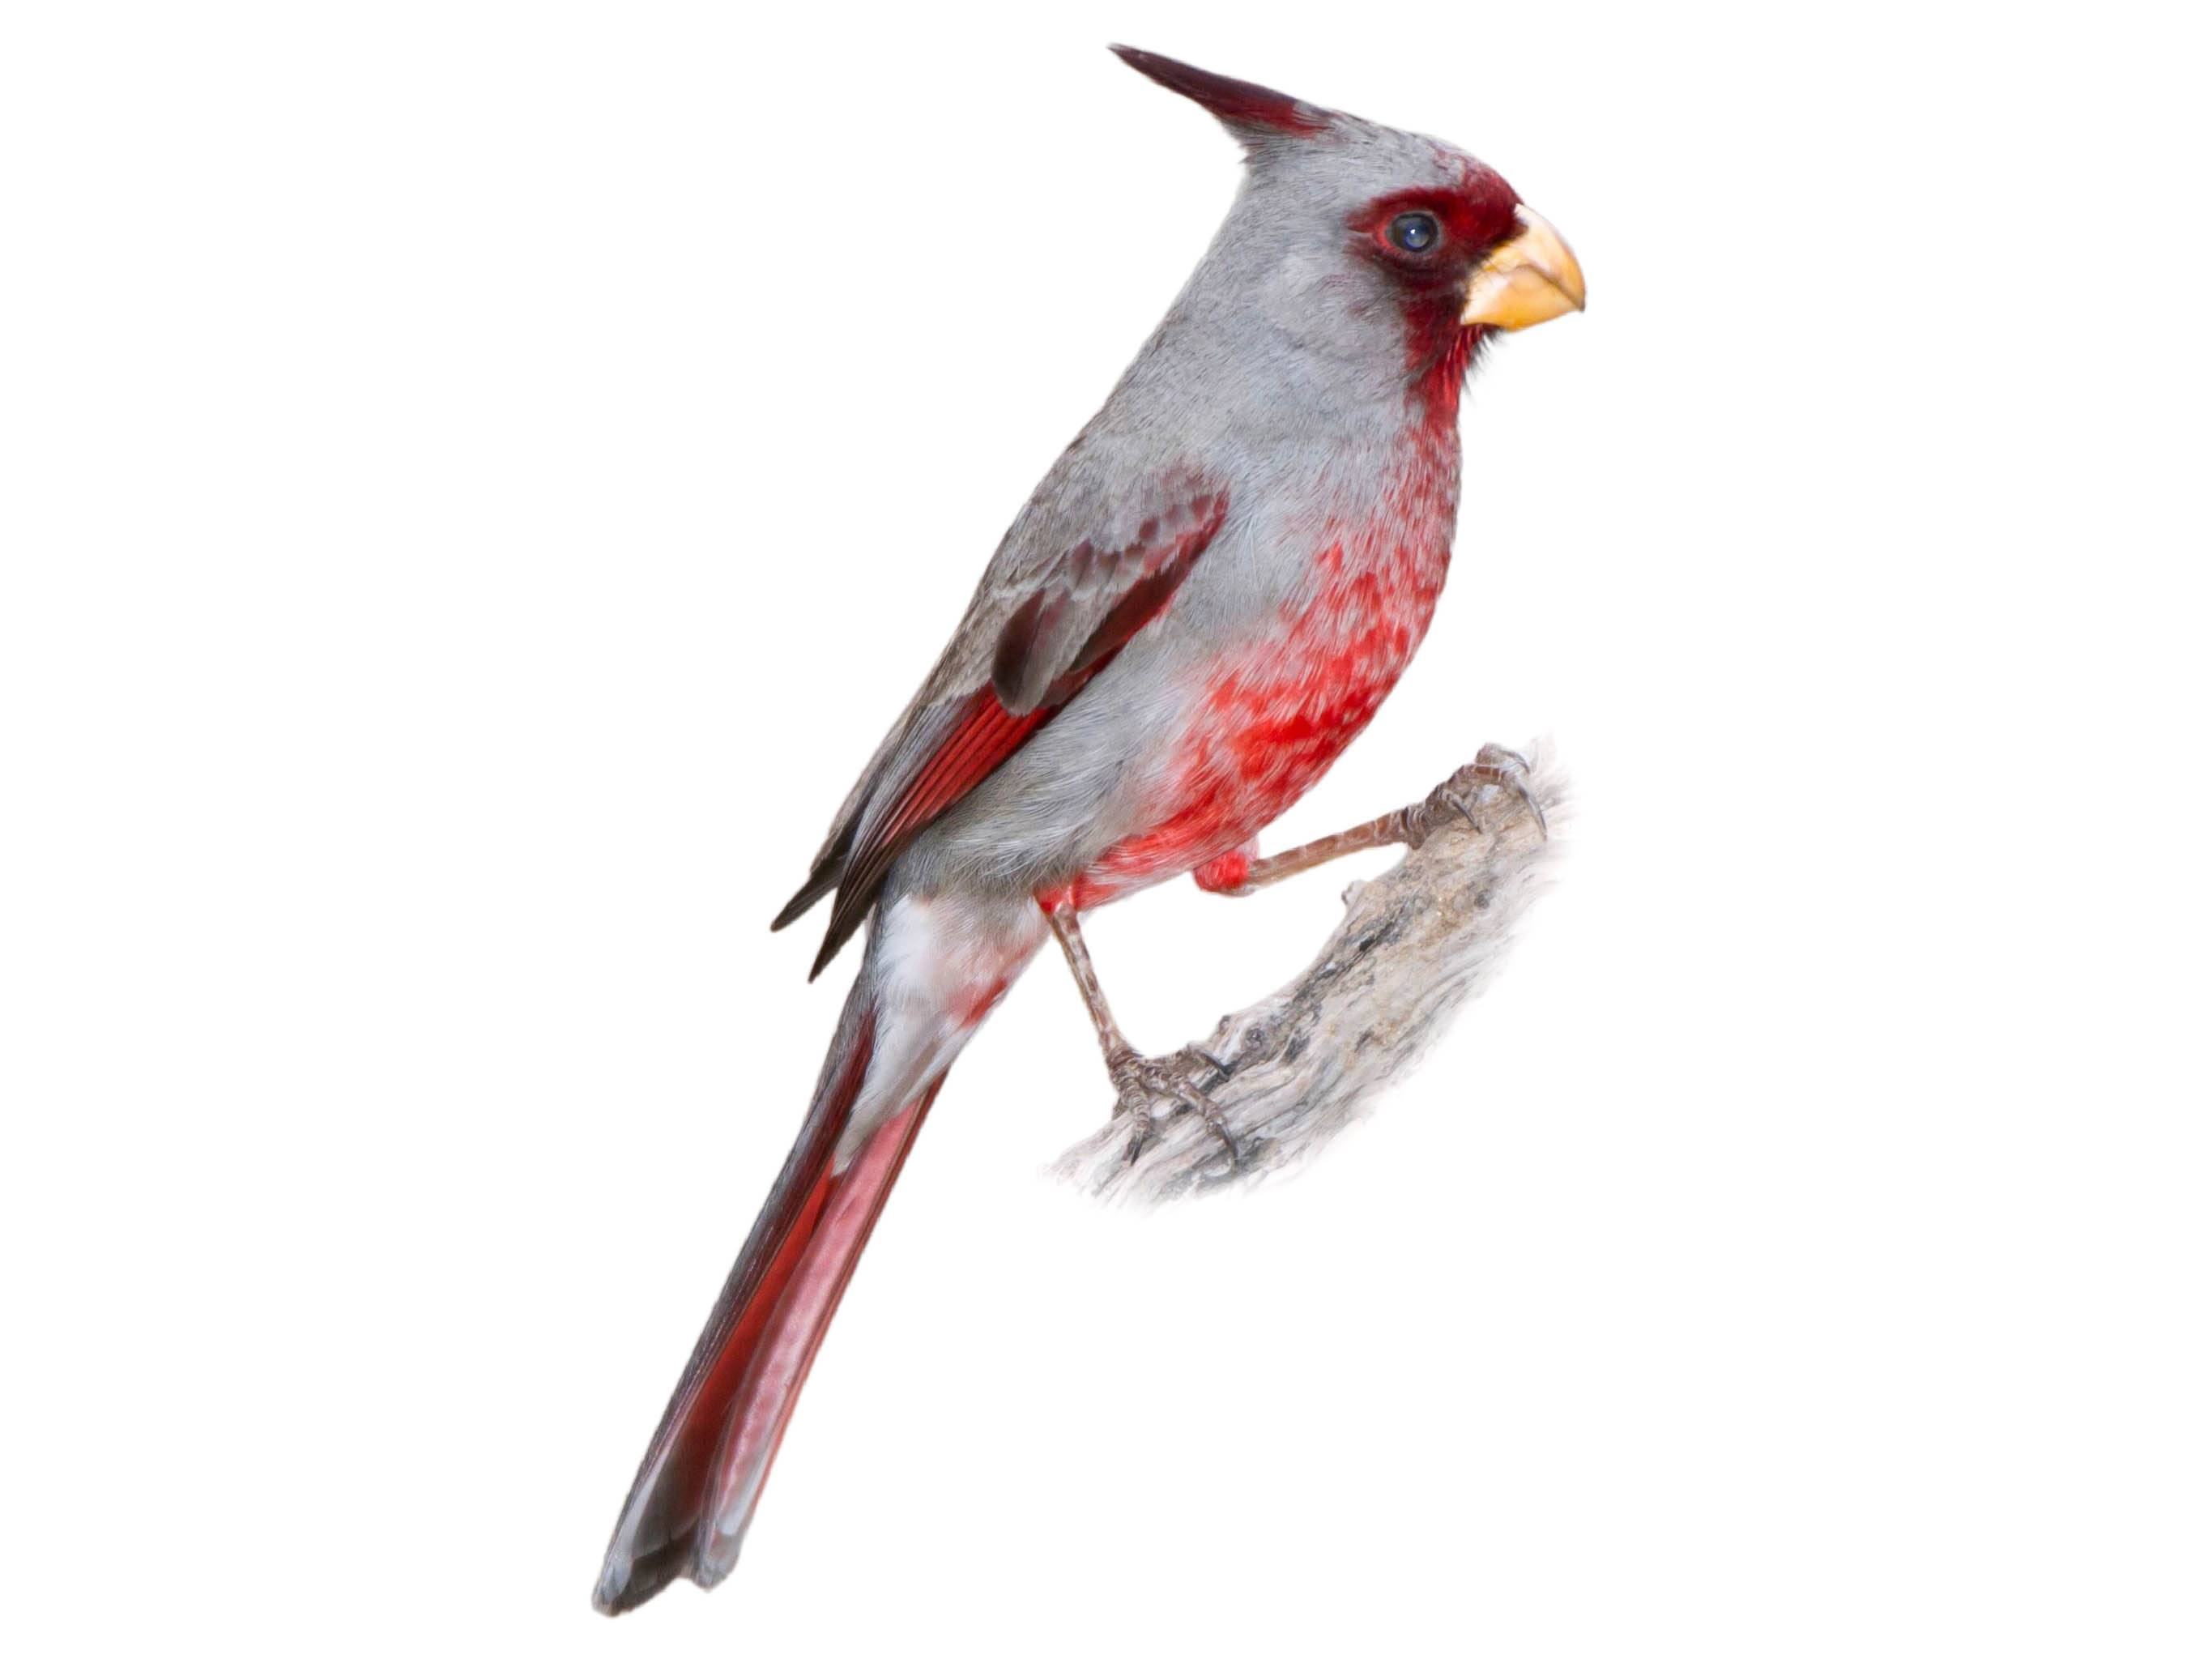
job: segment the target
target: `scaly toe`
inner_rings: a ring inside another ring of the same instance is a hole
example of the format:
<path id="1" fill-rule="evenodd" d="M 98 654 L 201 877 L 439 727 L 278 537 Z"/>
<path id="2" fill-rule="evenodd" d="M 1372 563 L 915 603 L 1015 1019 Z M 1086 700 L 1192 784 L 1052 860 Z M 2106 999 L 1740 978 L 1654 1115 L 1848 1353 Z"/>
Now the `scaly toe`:
<path id="1" fill-rule="evenodd" d="M 1224 1145 L 1234 1166 L 1241 1162 L 1241 1152 L 1218 1107 L 1204 1093 L 1190 1073 L 1195 1067 L 1209 1067 L 1218 1078 L 1231 1069 L 1227 1062 L 1194 1047 L 1157 1059 L 1128 1053 L 1110 1068 L 1117 1092 L 1116 1118 L 1127 1115 L 1132 1121 L 1130 1141 L 1124 1155 L 1125 1165 L 1135 1163 L 1152 1138 L 1160 1115 L 1174 1116 L 1187 1112 L 1195 1115 Z"/>

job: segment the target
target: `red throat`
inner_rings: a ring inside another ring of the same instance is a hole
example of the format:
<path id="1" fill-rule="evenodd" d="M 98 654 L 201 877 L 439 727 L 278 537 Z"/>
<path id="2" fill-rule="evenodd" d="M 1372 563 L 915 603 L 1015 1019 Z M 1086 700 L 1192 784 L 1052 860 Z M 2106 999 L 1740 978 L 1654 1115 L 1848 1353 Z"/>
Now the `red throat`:
<path id="1" fill-rule="evenodd" d="M 1462 391 L 1488 337 L 1488 329 L 1461 325 L 1455 312 L 1447 323 L 1448 334 L 1440 327 L 1408 317 L 1407 366 L 1413 379 L 1413 396 L 1424 425 L 1432 437 L 1443 435 L 1456 425 Z"/>

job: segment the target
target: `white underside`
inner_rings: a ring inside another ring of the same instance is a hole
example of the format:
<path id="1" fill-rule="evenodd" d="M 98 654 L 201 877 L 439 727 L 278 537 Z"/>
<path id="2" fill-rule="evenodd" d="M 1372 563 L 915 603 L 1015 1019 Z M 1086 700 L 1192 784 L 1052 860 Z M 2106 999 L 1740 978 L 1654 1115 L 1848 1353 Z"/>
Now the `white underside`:
<path id="1" fill-rule="evenodd" d="M 884 912 L 878 923 L 874 1043 L 865 1081 L 835 1154 L 836 1168 L 842 1170 L 879 1128 L 951 1063 L 974 1031 L 996 987 L 1010 981 L 1042 945 L 1048 931 L 1035 903 L 974 900 L 954 893 L 927 896 L 902 896 Z"/>

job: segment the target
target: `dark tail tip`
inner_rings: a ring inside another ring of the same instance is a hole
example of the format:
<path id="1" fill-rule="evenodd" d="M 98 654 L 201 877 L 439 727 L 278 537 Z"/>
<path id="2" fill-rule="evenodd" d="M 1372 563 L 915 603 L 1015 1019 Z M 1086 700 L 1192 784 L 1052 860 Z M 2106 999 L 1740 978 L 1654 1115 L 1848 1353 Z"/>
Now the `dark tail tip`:
<path id="1" fill-rule="evenodd" d="M 691 1552 L 692 1535 L 688 1531 L 683 1537 L 671 1540 L 632 1559 L 611 1550 L 592 1596 L 594 1610 L 614 1618 L 645 1604 L 685 1572 Z"/>

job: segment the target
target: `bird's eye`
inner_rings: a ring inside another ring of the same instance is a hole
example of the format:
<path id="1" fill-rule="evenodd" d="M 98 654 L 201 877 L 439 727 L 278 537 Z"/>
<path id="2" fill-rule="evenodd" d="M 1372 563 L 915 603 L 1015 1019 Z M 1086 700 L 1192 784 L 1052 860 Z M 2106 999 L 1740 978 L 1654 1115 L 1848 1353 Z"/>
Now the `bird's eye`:
<path id="1" fill-rule="evenodd" d="M 1398 216 L 1390 222 L 1386 233 L 1390 244 L 1400 251 L 1411 254 L 1424 254 L 1435 247 L 1442 238 L 1442 230 L 1437 217 L 1426 212 L 1408 212 Z"/>

